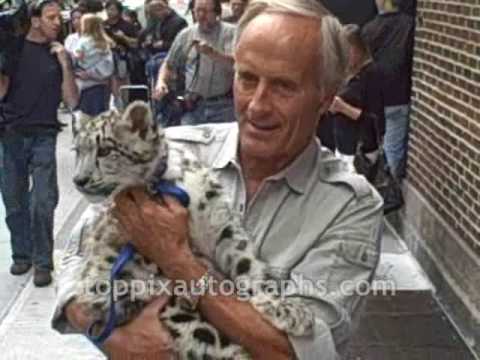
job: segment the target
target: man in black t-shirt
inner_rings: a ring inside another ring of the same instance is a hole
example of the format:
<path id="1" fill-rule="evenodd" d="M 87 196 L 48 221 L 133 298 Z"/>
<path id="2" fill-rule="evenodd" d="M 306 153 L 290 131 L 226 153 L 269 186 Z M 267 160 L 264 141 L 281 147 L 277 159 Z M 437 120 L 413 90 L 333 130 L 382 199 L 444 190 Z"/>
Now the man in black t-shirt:
<path id="1" fill-rule="evenodd" d="M 34 285 L 45 286 L 51 282 L 51 270 L 53 270 L 53 233 L 54 211 L 58 202 L 58 190 L 56 164 L 56 140 L 60 125 L 57 118 L 57 109 L 62 99 L 72 109 L 78 102 L 78 92 L 70 62 L 65 50 L 61 44 L 55 41 L 61 29 L 61 15 L 59 5 L 53 0 L 41 0 L 31 6 L 31 28 L 22 43 L 18 64 L 10 77 L 0 76 L 0 96 L 4 95 L 0 123 L 2 130 L 1 142 L 4 150 L 4 176 L 2 184 L 2 194 L 6 209 L 6 222 L 10 231 L 13 263 L 10 269 L 11 274 L 20 275 L 26 273 L 34 265 Z"/>

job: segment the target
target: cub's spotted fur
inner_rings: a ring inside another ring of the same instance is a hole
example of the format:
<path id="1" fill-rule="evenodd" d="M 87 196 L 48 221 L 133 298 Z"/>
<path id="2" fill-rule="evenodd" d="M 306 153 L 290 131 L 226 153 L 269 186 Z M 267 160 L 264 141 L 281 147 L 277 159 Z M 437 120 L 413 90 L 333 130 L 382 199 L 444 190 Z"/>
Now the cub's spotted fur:
<path id="1" fill-rule="evenodd" d="M 255 257 L 253 245 L 241 224 L 240 216 L 230 210 L 221 185 L 208 168 L 202 165 L 194 155 L 168 143 L 163 132 L 154 122 L 148 105 L 142 102 L 134 102 L 121 114 L 111 110 L 94 118 L 81 117 L 74 125 L 74 142 L 77 155 L 74 181 L 78 190 L 90 197 L 111 198 L 112 193 L 131 185 L 144 185 L 149 189 L 160 177 L 172 181 L 187 191 L 190 197 L 190 232 L 191 246 L 197 255 L 209 261 L 216 271 L 235 282 L 242 281 L 242 289 L 252 295 L 248 300 L 266 319 L 279 329 L 297 336 L 310 334 L 313 327 L 313 315 L 300 300 L 280 297 L 266 291 L 267 276 L 265 264 Z M 85 259 L 83 271 L 78 274 L 77 300 L 87 305 L 96 318 L 104 322 L 110 305 L 109 296 L 96 285 L 108 282 L 112 265 L 122 247 L 128 240 L 121 231 L 117 222 L 108 209 L 101 212 L 81 246 Z M 175 339 L 176 349 L 182 359 L 229 359 L 250 358 L 245 350 L 222 335 L 198 313 L 182 307 L 179 300 L 172 296 L 168 306 L 159 315 L 160 320 L 167 326 Z M 127 264 L 120 276 L 127 287 L 126 294 L 116 301 L 120 325 L 130 321 L 152 297 L 152 292 L 132 292 L 133 280 L 152 284 L 152 279 L 162 279 L 162 270 L 137 253 L 133 260 Z M 85 284 L 89 284 L 89 291 L 85 291 Z"/>

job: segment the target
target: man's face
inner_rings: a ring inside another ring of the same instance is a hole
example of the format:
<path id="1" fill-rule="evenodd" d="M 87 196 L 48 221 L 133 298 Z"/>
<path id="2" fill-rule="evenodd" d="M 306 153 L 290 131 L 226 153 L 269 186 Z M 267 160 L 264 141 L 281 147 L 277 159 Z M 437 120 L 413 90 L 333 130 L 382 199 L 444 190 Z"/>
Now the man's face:
<path id="1" fill-rule="evenodd" d="M 115 20 L 119 19 L 121 15 L 121 14 L 118 10 L 118 8 L 114 5 L 110 5 L 106 10 L 108 19 Z"/>
<path id="2" fill-rule="evenodd" d="M 382 11 L 384 9 L 385 1 L 386 0 L 375 0 L 377 8 L 378 11 Z"/>
<path id="3" fill-rule="evenodd" d="M 59 5 L 55 3 L 51 3 L 44 6 L 40 17 L 32 17 L 32 25 L 35 31 L 49 42 L 56 40 L 61 29 L 62 19 Z"/>
<path id="4" fill-rule="evenodd" d="M 71 18 L 73 28 L 75 32 L 79 32 L 80 30 L 80 22 L 82 15 L 83 14 L 77 11 L 72 14 L 72 20 Z"/>
<path id="5" fill-rule="evenodd" d="M 217 15 L 214 9 L 214 0 L 195 0 L 195 6 L 193 10 L 194 12 L 195 18 L 201 31 L 205 32 L 209 32 L 216 26 L 217 22 Z"/>
<path id="6" fill-rule="evenodd" d="M 245 0 L 231 0 L 230 3 L 232 14 L 235 18 L 239 19 L 242 15 L 246 7 L 247 1 Z"/>
<path id="7" fill-rule="evenodd" d="M 240 155 L 253 157 L 275 162 L 283 167 L 287 165 L 304 149 L 314 136 L 320 112 L 325 110 L 328 105 L 318 85 L 318 49 L 319 23 L 303 17 L 277 14 L 263 14 L 252 21 L 243 32 L 235 52 L 236 67 L 234 85 L 235 109 L 239 120 L 240 138 Z"/>
<path id="8" fill-rule="evenodd" d="M 166 1 L 158 0 L 153 0 L 153 1 L 149 3 L 148 8 L 151 15 L 156 18 L 161 19 L 165 18 L 166 15 L 168 15 L 169 11 L 168 3 Z"/>

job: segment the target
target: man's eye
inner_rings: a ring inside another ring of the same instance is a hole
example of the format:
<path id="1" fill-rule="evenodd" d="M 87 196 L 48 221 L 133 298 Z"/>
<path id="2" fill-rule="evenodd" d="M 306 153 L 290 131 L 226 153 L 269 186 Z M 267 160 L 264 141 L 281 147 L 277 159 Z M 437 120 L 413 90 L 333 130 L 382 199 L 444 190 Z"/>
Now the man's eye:
<path id="1" fill-rule="evenodd" d="M 238 75 L 239 80 L 246 84 L 252 84 L 256 82 L 257 80 L 257 79 L 253 74 L 245 72 L 239 72 Z"/>
<path id="2" fill-rule="evenodd" d="M 277 80 L 272 84 L 274 85 L 276 89 L 285 93 L 292 93 L 296 91 L 296 87 L 294 83 L 288 81 L 282 80 Z"/>
<path id="3" fill-rule="evenodd" d="M 99 148 L 97 152 L 97 156 L 100 157 L 105 157 L 109 155 L 111 151 L 111 149 L 109 148 Z"/>

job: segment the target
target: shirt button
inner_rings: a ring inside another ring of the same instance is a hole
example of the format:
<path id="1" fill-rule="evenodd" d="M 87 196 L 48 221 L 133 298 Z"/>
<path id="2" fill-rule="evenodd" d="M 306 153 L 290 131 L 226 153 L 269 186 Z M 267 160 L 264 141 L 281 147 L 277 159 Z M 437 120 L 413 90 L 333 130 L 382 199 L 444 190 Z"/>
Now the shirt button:
<path id="1" fill-rule="evenodd" d="M 240 204 L 239 209 L 242 213 L 244 210 L 244 204 Z"/>

